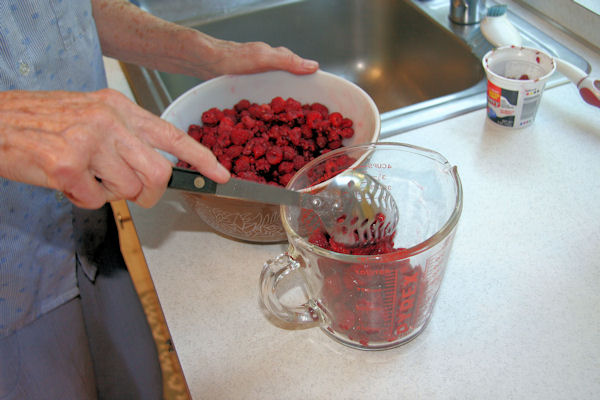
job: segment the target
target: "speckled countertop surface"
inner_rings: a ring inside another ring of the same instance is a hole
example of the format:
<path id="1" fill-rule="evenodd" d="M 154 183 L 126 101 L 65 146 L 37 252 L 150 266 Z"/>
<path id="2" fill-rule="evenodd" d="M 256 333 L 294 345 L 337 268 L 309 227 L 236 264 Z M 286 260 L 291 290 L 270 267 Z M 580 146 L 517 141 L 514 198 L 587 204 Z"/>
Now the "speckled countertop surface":
<path id="1" fill-rule="evenodd" d="M 394 137 L 390 140 L 427 147 L 440 152 L 459 169 L 464 189 L 464 209 L 442 287 L 430 324 L 420 336 L 405 346 L 383 352 L 366 352 L 346 348 L 327 337 L 319 329 L 285 330 L 266 319 L 258 303 L 258 279 L 263 262 L 286 250 L 286 246 L 249 244 L 221 237 L 188 211 L 176 192 L 169 192 L 155 208 L 148 210 L 130 204 L 132 215 L 188 384 L 195 399 L 507 399 L 591 399 L 600 394 L 600 111 L 581 102 L 573 85 L 564 85 L 545 91 L 534 126 L 523 130 L 505 130 L 488 123 L 483 109 Z M 600 70 L 600 54 L 557 31 L 558 39 L 588 59 L 596 76 Z"/>

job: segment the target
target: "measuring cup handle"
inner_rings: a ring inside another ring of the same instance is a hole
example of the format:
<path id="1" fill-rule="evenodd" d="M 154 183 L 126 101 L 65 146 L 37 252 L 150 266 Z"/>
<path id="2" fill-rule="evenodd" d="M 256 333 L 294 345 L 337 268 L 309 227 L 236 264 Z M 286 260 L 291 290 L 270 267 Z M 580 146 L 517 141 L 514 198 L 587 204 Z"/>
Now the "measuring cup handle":
<path id="1" fill-rule="evenodd" d="M 269 260 L 264 264 L 259 283 L 260 298 L 264 306 L 272 315 L 285 322 L 295 325 L 301 325 L 305 327 L 318 324 L 319 320 L 315 312 L 307 303 L 294 307 L 289 307 L 282 304 L 277 294 L 277 286 L 292 273 L 298 272 L 300 265 L 297 261 L 293 259 L 284 253 L 275 258 Z"/>

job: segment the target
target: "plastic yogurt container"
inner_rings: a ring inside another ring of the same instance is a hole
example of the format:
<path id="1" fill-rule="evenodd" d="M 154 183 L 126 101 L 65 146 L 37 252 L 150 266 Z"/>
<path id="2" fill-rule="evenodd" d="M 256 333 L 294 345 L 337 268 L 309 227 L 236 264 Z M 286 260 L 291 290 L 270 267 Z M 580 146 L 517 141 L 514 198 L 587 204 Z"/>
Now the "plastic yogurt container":
<path id="1" fill-rule="evenodd" d="M 487 115 L 489 119 L 500 126 L 512 128 L 523 128 L 531 125 L 534 121 L 545 85 L 549 77 L 554 73 L 556 66 L 552 57 L 542 51 L 532 48 L 516 46 L 505 46 L 490 51 L 483 57 L 482 62 L 488 79 L 487 92 Z"/>

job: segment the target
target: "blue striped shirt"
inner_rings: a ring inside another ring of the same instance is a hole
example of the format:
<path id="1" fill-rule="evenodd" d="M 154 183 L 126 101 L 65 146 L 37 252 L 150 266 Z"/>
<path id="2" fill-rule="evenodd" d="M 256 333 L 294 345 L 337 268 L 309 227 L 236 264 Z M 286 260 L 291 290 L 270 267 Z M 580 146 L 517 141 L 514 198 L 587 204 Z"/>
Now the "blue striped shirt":
<path id="1" fill-rule="evenodd" d="M 75 271 L 76 263 L 83 258 L 78 250 L 87 241 L 101 241 L 106 222 L 104 213 L 77 209 L 57 191 L 11 181 L 0 177 L 0 337 L 7 335 L 78 295 Z M 47 90 L 92 91 L 107 87 L 100 46 L 89 0 L 0 0 L 0 90 Z"/>

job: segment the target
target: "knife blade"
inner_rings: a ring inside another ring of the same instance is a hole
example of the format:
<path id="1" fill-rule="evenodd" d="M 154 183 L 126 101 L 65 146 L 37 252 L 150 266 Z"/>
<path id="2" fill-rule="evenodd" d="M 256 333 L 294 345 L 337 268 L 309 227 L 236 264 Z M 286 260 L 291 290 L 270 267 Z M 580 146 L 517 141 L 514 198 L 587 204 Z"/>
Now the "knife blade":
<path id="1" fill-rule="evenodd" d="M 281 187 L 244 180 L 232 177 L 227 183 L 222 184 L 215 182 L 196 171 L 173 166 L 171 177 L 168 184 L 168 188 L 229 198 L 247 200 L 263 203 L 277 205 L 282 204 L 295 206 L 299 206 L 306 194 Z"/>

